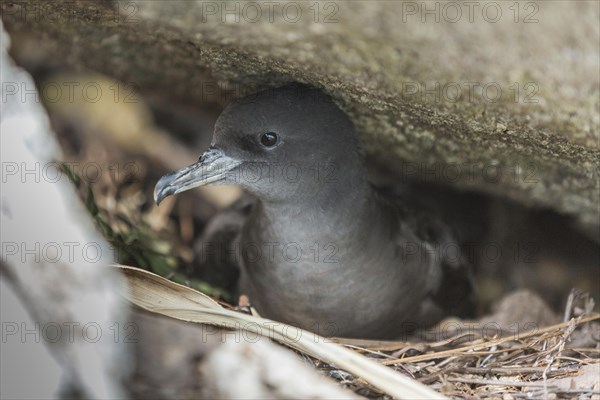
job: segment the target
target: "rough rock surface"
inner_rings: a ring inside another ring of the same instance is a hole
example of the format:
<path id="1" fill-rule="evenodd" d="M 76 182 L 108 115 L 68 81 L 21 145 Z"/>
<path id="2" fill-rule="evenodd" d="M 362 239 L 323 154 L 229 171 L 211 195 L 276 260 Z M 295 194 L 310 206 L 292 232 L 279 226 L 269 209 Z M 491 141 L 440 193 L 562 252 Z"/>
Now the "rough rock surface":
<path id="1" fill-rule="evenodd" d="M 126 82 L 134 82 L 144 94 L 166 102 L 177 100 L 190 104 L 212 102 L 221 104 L 233 93 L 265 88 L 296 80 L 318 86 L 331 93 L 352 118 L 368 153 L 402 177 L 415 176 L 454 186 L 496 194 L 529 205 L 547 207 L 575 217 L 591 236 L 597 237 L 600 213 L 599 79 L 600 5 L 595 1 L 509 2 L 298 2 L 209 2 L 195 1 L 51 2 L 2 2 L 2 17 L 15 42 L 14 55 L 23 65 L 40 64 L 96 70 Z"/>

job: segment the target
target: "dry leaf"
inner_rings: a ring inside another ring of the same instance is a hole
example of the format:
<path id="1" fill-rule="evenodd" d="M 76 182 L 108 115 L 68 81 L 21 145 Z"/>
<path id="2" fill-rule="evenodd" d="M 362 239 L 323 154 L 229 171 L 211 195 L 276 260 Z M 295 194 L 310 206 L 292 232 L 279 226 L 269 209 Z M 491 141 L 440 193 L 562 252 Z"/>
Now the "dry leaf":
<path id="1" fill-rule="evenodd" d="M 310 355 L 324 362 L 345 370 L 367 382 L 395 398 L 405 399 L 424 398 L 445 398 L 443 395 L 412 379 L 314 333 L 281 323 L 225 309 L 207 296 L 190 288 L 174 283 L 147 271 L 127 266 L 117 265 L 124 273 L 128 281 L 129 292 L 120 293 L 133 303 L 149 311 L 187 321 L 212 325 L 232 329 L 241 329 L 268 337 L 282 344 Z"/>

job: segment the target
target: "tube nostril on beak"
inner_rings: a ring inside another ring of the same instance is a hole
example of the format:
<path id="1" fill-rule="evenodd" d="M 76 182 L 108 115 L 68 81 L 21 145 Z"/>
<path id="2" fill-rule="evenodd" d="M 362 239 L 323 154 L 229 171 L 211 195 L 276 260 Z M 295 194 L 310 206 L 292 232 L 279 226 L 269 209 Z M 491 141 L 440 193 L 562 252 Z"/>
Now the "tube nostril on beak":
<path id="1" fill-rule="evenodd" d="M 219 150 L 216 146 L 212 145 L 201 155 L 198 161 L 199 163 L 205 162 L 209 160 L 214 157 Z"/>

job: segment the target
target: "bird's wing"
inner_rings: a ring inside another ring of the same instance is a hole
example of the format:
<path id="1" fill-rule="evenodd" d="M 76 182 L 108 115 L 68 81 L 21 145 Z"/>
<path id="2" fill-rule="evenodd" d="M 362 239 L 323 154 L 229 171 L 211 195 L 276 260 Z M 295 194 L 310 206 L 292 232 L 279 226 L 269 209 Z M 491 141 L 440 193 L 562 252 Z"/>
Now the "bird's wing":
<path id="1" fill-rule="evenodd" d="M 463 317 L 468 315 L 474 310 L 475 288 L 472 261 L 466 251 L 465 247 L 451 226 L 434 214 L 419 215 L 417 231 L 417 236 L 432 246 L 439 254 L 440 279 L 437 287 L 433 287 L 430 296 L 433 303 L 440 307 L 445 315 L 459 316 Z"/>
<path id="2" fill-rule="evenodd" d="M 466 316 L 474 310 L 475 290 L 472 260 L 466 252 L 465 243 L 455 231 L 453 221 L 460 216 L 453 218 L 444 218 L 448 215 L 442 210 L 442 206 L 436 208 L 435 201 L 444 201 L 443 198 L 432 199 L 427 197 L 423 198 L 417 193 L 413 192 L 409 195 L 405 192 L 400 192 L 393 190 L 379 188 L 388 199 L 393 198 L 399 214 L 398 219 L 405 227 L 409 226 L 416 239 L 431 251 L 435 251 L 437 255 L 433 270 L 429 271 L 430 278 L 429 294 L 427 298 L 427 304 L 420 318 L 425 326 L 428 321 L 433 321 L 445 315 Z"/>
<path id="3" fill-rule="evenodd" d="M 441 317 L 446 316 L 455 316 L 464 317 L 469 316 L 473 313 L 475 306 L 475 288 L 472 261 L 467 253 L 463 243 L 461 243 L 451 226 L 434 214 L 422 212 L 416 217 L 416 234 L 419 238 L 436 250 L 439 260 L 437 273 L 439 277 L 436 285 L 431 287 L 428 300 L 438 310 L 432 311 Z"/>
<path id="4" fill-rule="evenodd" d="M 231 293 L 235 292 L 235 289 L 239 275 L 241 258 L 241 254 L 239 250 L 239 239 L 240 233 L 257 200 L 249 194 L 245 193 L 230 206 L 216 214 L 207 224 L 201 235 L 196 241 L 194 247 L 194 268 L 199 278 L 213 285 L 226 289 Z"/>

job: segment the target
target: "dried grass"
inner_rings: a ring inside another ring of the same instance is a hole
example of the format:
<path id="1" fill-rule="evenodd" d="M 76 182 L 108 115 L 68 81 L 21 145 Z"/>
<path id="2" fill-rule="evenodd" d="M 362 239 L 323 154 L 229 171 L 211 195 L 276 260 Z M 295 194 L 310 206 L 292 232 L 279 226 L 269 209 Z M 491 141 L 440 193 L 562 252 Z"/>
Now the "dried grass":
<path id="1" fill-rule="evenodd" d="M 586 398 L 600 395 L 598 384 L 599 374 L 593 387 L 580 388 L 577 380 L 585 366 L 594 366 L 600 373 L 600 349 L 597 336 L 590 339 L 596 341 L 596 347 L 584 348 L 569 348 L 568 344 L 573 334 L 590 328 L 591 323 L 600 319 L 600 314 L 589 315 L 583 314 L 566 322 L 543 328 L 496 338 L 473 338 L 456 346 L 456 341 L 464 340 L 465 334 L 459 334 L 451 338 L 429 343 L 425 342 L 375 342 L 337 339 L 339 343 L 381 363 L 411 376 L 450 397 L 467 398 L 536 398 L 571 397 Z M 361 393 L 376 397 L 382 394 L 360 381 L 344 375 L 344 379 L 337 379 L 343 384 Z M 560 378 L 574 378 L 570 387 L 555 384 Z M 315 363 L 316 367 L 328 372 L 335 377 L 327 367 Z M 421 348 L 418 355 L 408 355 Z"/>

